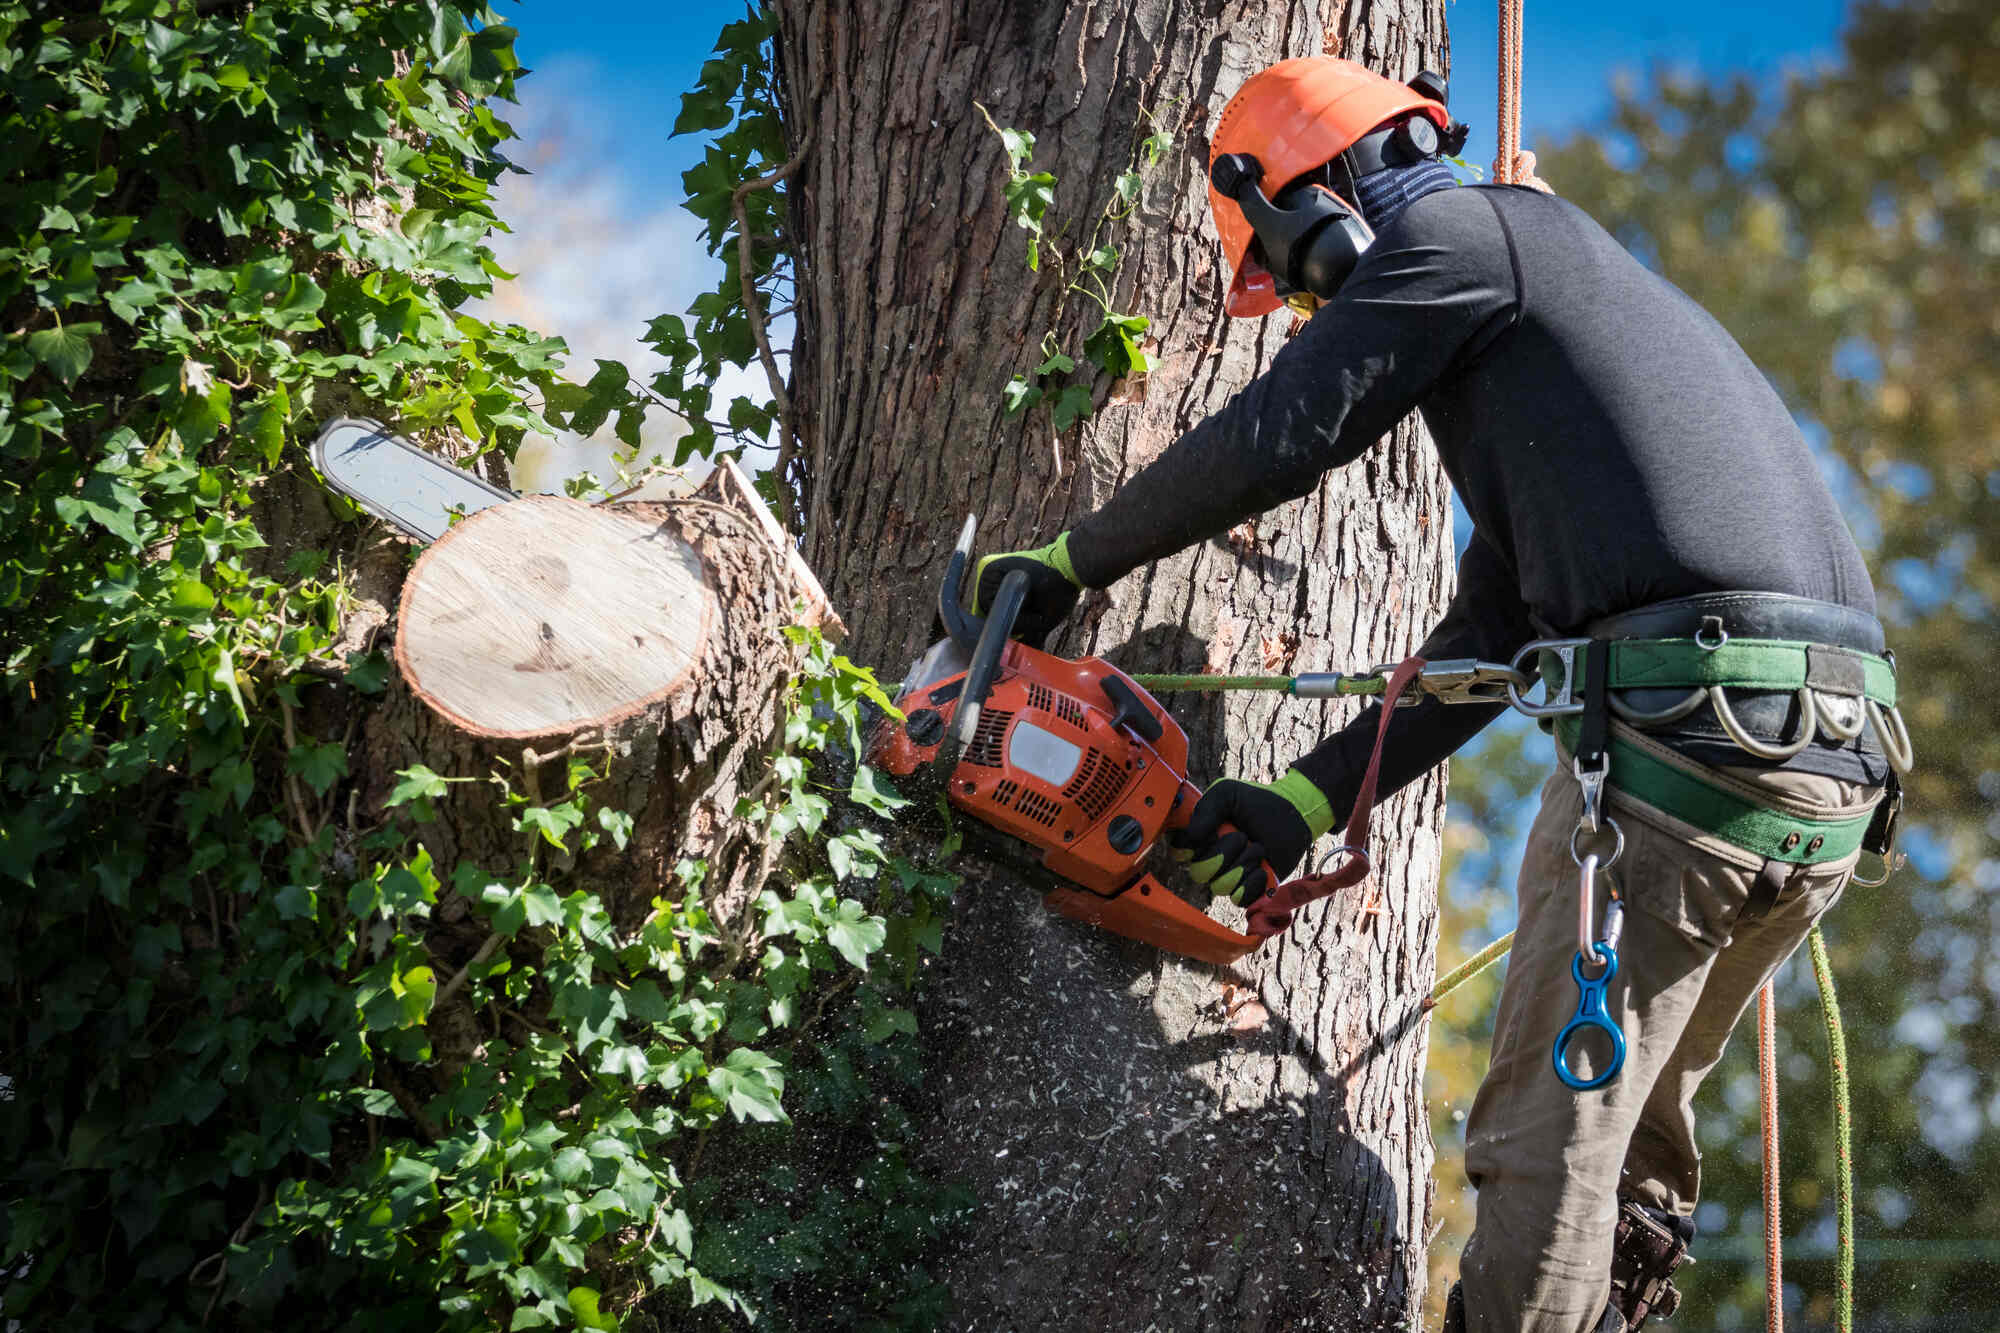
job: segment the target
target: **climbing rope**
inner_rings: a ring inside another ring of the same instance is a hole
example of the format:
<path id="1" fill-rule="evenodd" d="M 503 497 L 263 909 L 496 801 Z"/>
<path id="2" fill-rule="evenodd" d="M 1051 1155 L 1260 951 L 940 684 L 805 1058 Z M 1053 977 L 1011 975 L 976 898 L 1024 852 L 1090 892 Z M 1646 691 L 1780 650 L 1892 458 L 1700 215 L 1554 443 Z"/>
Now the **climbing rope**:
<path id="1" fill-rule="evenodd" d="M 1498 47 L 1498 122 L 1493 177 L 1494 183 L 1526 185 L 1549 194 L 1553 192 L 1550 186 L 1537 176 L 1535 154 L 1520 150 L 1523 55 L 1523 0 L 1499 0 Z"/>
<path id="2" fill-rule="evenodd" d="M 1758 1060 L 1762 1138 L 1762 1183 L 1765 1243 L 1767 1327 L 1771 1333 L 1782 1333 L 1783 1319 L 1781 1204 L 1774 983 L 1768 980 L 1758 993 Z"/>
<path id="3" fill-rule="evenodd" d="M 1815 925 L 1808 940 L 1828 1041 L 1836 1148 L 1837 1252 L 1836 1327 L 1839 1333 L 1853 1333 L 1854 1227 L 1852 1188 L 1851 1107 L 1846 1045 L 1835 983 L 1822 931 Z M 1766 1220 L 1767 1318 L 1771 1330 L 1782 1330 L 1782 1292 L 1776 1094 L 1775 1013 L 1770 984 L 1759 993 L 1759 1073 L 1763 1091 L 1764 1199 Z M 1508 932 L 1479 951 L 1437 981 L 1422 1006 L 1427 1013 L 1460 987 L 1508 954 L 1516 934 Z"/>
<path id="4" fill-rule="evenodd" d="M 1836 1326 L 1840 1333 L 1851 1333 L 1853 1318 L 1854 1229 L 1853 1215 L 1850 1100 L 1846 1043 L 1831 966 L 1822 932 L 1816 925 L 1808 939 L 1828 1039 L 1836 1141 L 1837 1257 Z"/>
<path id="5" fill-rule="evenodd" d="M 1508 953 L 1516 934 L 1510 931 L 1481 950 L 1437 982 L 1422 1006 L 1426 1010 L 1433 1008 L 1460 986 L 1491 966 Z"/>
<path id="6" fill-rule="evenodd" d="M 1516 183 L 1517 156 L 1519 151 L 1523 0 L 1499 0 L 1498 49 L 1498 122 L 1493 177 L 1496 183 L 1505 184 Z"/>

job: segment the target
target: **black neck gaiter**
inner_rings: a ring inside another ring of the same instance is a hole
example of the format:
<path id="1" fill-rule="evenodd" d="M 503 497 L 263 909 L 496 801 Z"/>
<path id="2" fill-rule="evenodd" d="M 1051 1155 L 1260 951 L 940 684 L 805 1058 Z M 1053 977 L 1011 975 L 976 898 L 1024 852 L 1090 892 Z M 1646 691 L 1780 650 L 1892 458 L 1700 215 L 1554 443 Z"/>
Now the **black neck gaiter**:
<path id="1" fill-rule="evenodd" d="M 1410 203 L 1421 196 L 1456 185 L 1456 180 L 1449 167 L 1439 160 L 1432 159 L 1410 165 L 1390 167 L 1360 178 L 1355 186 L 1358 197 L 1355 201 L 1371 229 L 1380 232 Z"/>

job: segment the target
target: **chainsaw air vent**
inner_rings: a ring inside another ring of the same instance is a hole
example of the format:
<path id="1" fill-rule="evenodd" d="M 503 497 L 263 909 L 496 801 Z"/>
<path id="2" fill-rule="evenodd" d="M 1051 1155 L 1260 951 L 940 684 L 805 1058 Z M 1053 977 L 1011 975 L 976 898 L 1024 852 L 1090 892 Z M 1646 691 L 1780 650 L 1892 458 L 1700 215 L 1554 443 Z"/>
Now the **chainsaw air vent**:
<path id="1" fill-rule="evenodd" d="M 989 710 L 982 714 L 976 726 L 973 737 L 964 754 L 964 762 L 984 767 L 999 768 L 1003 766 L 1003 739 L 1014 712 L 1007 710 Z"/>
<path id="2" fill-rule="evenodd" d="M 994 799 L 1002 807 L 1011 805 L 1014 795 L 1019 791 L 1019 784 L 1011 779 L 1002 780 L 995 788 Z"/>
<path id="3" fill-rule="evenodd" d="M 1050 827 L 1054 826 L 1061 811 L 1060 803 L 1031 789 L 1023 789 L 1014 802 L 1014 809 L 1030 819 Z"/>
<path id="4" fill-rule="evenodd" d="M 1030 707 L 1052 713 L 1061 720 L 1082 730 L 1087 729 L 1085 710 L 1079 702 L 1067 694 L 1060 694 L 1039 683 L 1033 683 L 1029 685 L 1028 699 Z"/>
<path id="5" fill-rule="evenodd" d="M 1086 756 L 1075 777 L 1064 790 L 1064 796 L 1077 804 L 1090 821 L 1095 821 L 1115 802 L 1126 784 L 1128 774 L 1121 766 L 1109 760 L 1096 747 L 1086 751 Z"/>

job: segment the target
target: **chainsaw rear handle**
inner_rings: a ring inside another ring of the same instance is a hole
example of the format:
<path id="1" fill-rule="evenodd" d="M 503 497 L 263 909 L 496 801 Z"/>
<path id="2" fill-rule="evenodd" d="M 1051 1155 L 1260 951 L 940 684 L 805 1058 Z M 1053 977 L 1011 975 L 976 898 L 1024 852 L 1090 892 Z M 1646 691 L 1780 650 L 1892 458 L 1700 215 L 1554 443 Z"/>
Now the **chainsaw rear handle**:
<path id="1" fill-rule="evenodd" d="M 1203 793 L 1191 782 L 1184 781 L 1165 825 L 1166 830 L 1183 830 L 1191 820 L 1193 809 Z M 1283 881 L 1275 873 L 1268 861 L 1260 861 L 1259 865 L 1266 877 L 1266 895 L 1275 891 Z M 1220 838 L 1232 832 L 1243 834 L 1246 843 L 1252 841 L 1247 833 L 1230 822 L 1224 821 L 1218 825 L 1216 836 Z"/>
<path id="2" fill-rule="evenodd" d="M 991 691 L 1009 637 L 1028 590 L 1028 574 L 1018 570 L 1004 576 L 993 606 L 982 623 L 952 725 L 935 761 L 939 773 L 950 776 L 978 727 L 983 705 Z M 953 558 L 953 568 L 963 570 L 963 547 Z M 969 519 L 967 529 L 968 536 L 972 527 Z"/>

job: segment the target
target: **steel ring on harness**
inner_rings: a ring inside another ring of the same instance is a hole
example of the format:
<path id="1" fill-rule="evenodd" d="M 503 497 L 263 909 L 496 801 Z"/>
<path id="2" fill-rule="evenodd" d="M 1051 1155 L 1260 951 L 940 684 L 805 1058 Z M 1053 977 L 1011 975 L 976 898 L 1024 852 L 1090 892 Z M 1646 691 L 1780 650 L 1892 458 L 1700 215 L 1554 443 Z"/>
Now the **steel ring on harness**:
<path id="1" fill-rule="evenodd" d="M 1864 698 L 1849 696 L 1818 694 L 1816 698 L 1818 703 L 1818 721 L 1820 730 L 1830 737 L 1843 743 L 1856 739 L 1861 733 L 1868 720 Z M 1851 724 L 1840 720 L 1840 715 L 1849 702 L 1854 704 Z"/>
<path id="2" fill-rule="evenodd" d="M 1372 860 L 1365 849 L 1351 845 L 1344 844 L 1334 849 L 1334 855 L 1345 855 L 1359 860 L 1364 867 L 1364 879 L 1367 873 L 1372 873 Z M 1348 865 L 1344 864 L 1339 869 L 1346 869 Z"/>
<path id="3" fill-rule="evenodd" d="M 1908 730 L 1901 717 L 1899 708 L 1894 706 L 1885 710 L 1873 700 L 1864 700 L 1865 710 L 1886 758 L 1899 774 L 1908 774 L 1914 766 L 1914 753 Z"/>
<path id="4" fill-rule="evenodd" d="M 1649 712 L 1633 708 L 1624 702 L 1616 692 L 1607 692 L 1607 701 L 1613 713 L 1628 724 L 1643 728 L 1666 725 L 1678 721 L 1694 712 L 1706 698 L 1706 690 L 1696 686 L 1681 700 L 1663 709 Z"/>
<path id="5" fill-rule="evenodd" d="M 1850 872 L 1850 883 L 1863 888 L 1875 888 L 1886 884 L 1902 866 L 1905 858 L 1901 853 L 1892 851 L 1882 859 L 1883 869 L 1879 877 L 1868 879 L 1863 878 L 1857 873 Z"/>
<path id="6" fill-rule="evenodd" d="M 1707 694 L 1718 721 L 1729 738 L 1742 749 L 1753 756 L 1772 761 L 1788 760 L 1803 751 L 1816 737 L 1818 711 L 1811 689 L 1803 686 L 1796 692 L 1800 707 L 1800 724 L 1797 738 L 1777 745 L 1768 745 L 1752 737 L 1736 718 L 1728 703 L 1723 685 L 1709 685 Z"/>
<path id="7" fill-rule="evenodd" d="M 1610 856 L 1599 860 L 1598 869 L 1606 870 L 1620 859 L 1625 847 L 1625 836 L 1615 819 L 1606 814 L 1604 821 L 1616 839 Z M 1577 844 L 1578 837 L 1589 831 L 1586 825 L 1580 823 L 1571 833 L 1570 850 L 1574 863 L 1582 868 L 1585 859 Z"/>

